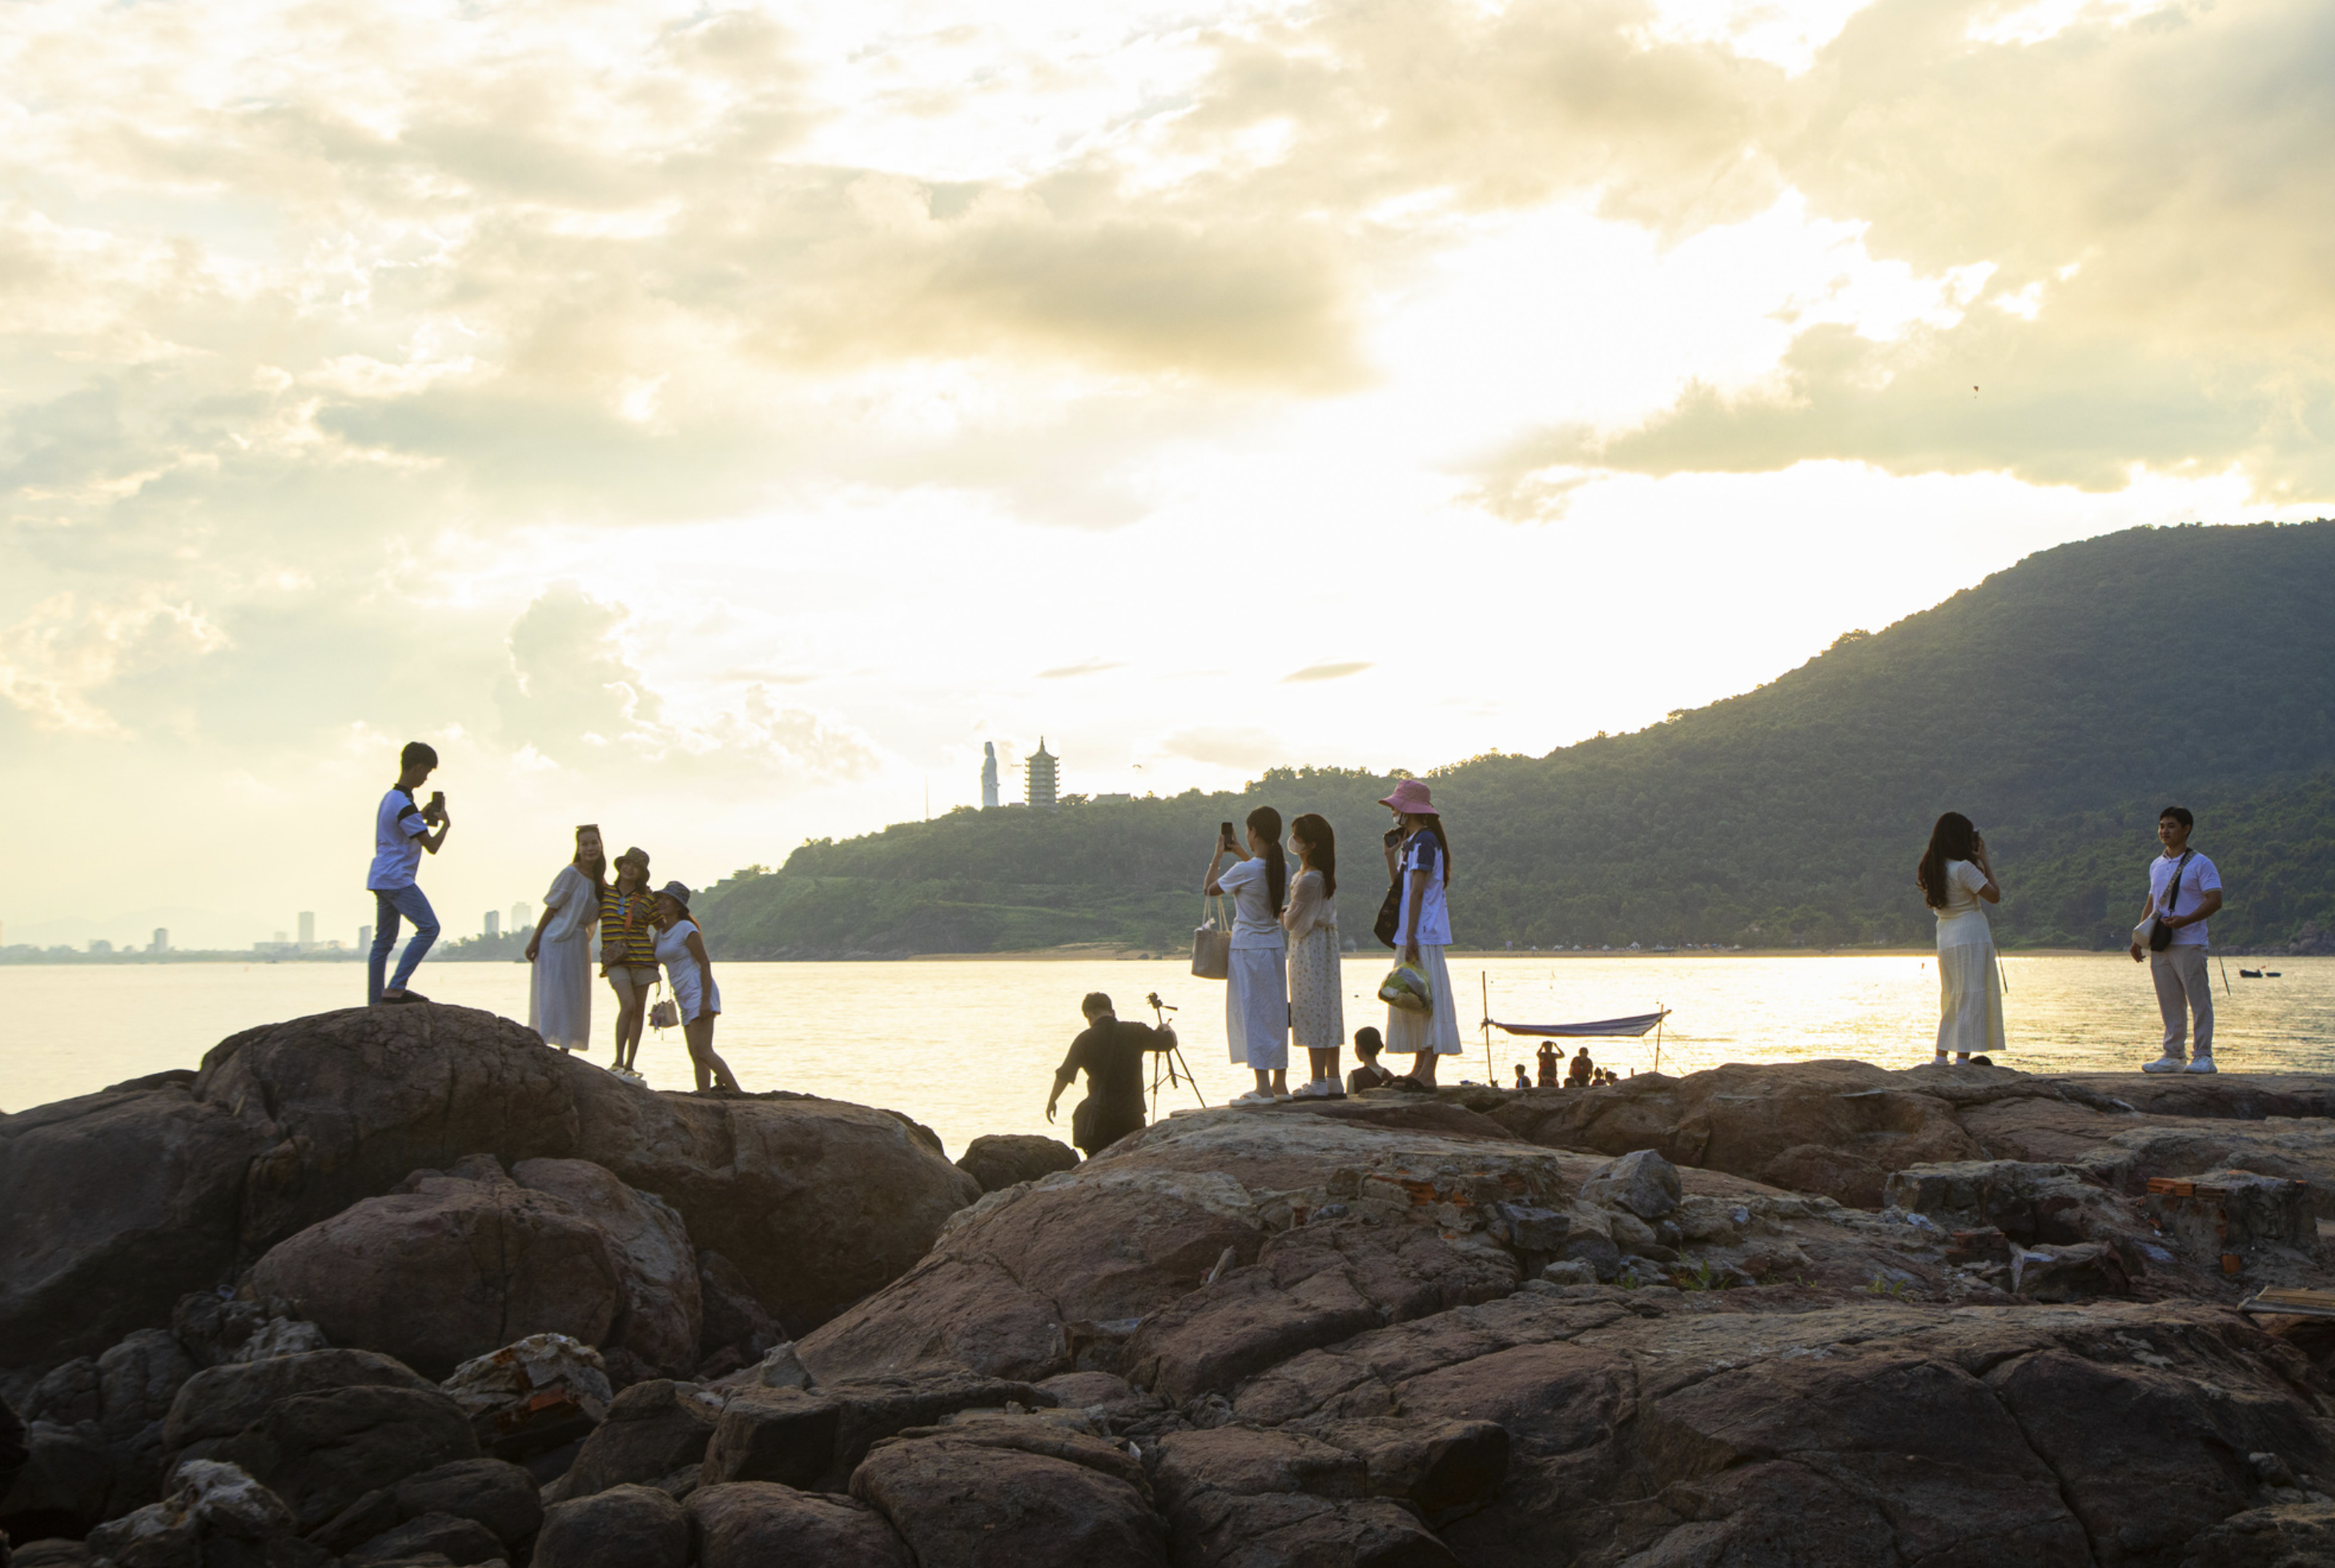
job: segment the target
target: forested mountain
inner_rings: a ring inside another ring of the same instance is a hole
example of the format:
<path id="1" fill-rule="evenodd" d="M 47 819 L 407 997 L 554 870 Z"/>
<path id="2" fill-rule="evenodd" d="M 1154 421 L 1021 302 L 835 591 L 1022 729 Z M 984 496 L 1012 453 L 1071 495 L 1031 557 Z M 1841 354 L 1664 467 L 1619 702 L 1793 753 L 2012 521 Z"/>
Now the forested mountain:
<path id="1" fill-rule="evenodd" d="M 2213 923 L 2218 946 L 2282 948 L 2335 932 L 2335 523 L 2137 529 L 2040 553 L 1879 633 L 1848 632 L 1819 657 L 1765 685 L 1636 732 L 1587 740 L 1539 758 L 1488 754 L 1428 772 L 1452 836 L 1454 934 L 1462 946 L 1703 944 L 1826 946 L 1926 942 L 1932 924 L 1910 877 L 1933 819 L 1945 808 L 1967 812 L 1985 832 L 2008 893 L 1994 924 L 2005 944 L 2114 946 L 2137 915 L 2157 808 L 2176 800 L 2199 813 L 2198 844 L 2223 869 L 2229 908 Z M 1313 768 L 1270 772 L 1243 791 L 1029 810 L 961 811 L 853 840 L 804 844 L 776 872 L 743 871 L 709 892 L 703 908 L 718 953 L 742 957 L 995 951 L 1103 941 L 1173 950 L 1187 944 L 1216 823 L 1262 803 L 1327 815 L 1340 836 L 1348 934 L 1363 937 L 1385 881 L 1378 844 L 1393 777 Z"/>

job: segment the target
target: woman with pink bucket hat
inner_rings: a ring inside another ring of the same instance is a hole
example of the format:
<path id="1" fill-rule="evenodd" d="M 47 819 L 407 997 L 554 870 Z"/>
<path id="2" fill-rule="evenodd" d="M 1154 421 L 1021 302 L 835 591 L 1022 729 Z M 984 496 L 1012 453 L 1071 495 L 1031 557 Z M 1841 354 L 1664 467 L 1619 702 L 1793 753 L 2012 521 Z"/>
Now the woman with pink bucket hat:
<path id="1" fill-rule="evenodd" d="M 1401 884 L 1395 943 L 1400 962 L 1415 966 L 1427 979 L 1431 993 L 1429 1009 L 1422 1012 L 1389 1005 L 1385 1050 L 1390 1053 L 1411 1053 L 1412 1071 L 1395 1087 L 1434 1088 L 1437 1056 L 1460 1053 L 1462 1045 L 1445 954 L 1450 937 L 1446 895 L 1450 869 L 1450 854 L 1445 830 L 1427 784 L 1405 779 L 1381 803 L 1394 812 L 1402 837 L 1386 849 L 1390 876 Z"/>

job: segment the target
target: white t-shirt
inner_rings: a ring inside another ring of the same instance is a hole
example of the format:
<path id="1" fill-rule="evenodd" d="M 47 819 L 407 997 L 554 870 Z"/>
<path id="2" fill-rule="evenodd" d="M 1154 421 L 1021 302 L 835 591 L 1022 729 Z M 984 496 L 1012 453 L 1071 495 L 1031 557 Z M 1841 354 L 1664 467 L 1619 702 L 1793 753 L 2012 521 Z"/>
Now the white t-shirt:
<path id="1" fill-rule="evenodd" d="M 1401 888 L 1398 903 L 1398 928 L 1395 940 L 1397 951 L 1414 942 L 1422 946 L 1448 946 L 1451 941 L 1446 900 L 1444 856 L 1439 842 L 1431 831 L 1422 828 L 1412 835 L 1398 852 L 1397 866 Z M 1419 927 L 1416 936 L 1407 929 L 1410 913 L 1410 872 L 1428 872 L 1419 908 Z"/>
<path id="2" fill-rule="evenodd" d="M 2159 855 L 2150 864 L 2151 919 L 2167 912 L 2176 916 L 2195 913 L 2202 905 L 2204 892 L 2222 888 L 2218 872 L 2211 860 L 2191 850 L 2180 873 L 2180 885 L 2177 895 L 2168 898 L 2171 881 L 2182 857 Z M 2174 929 L 2170 940 L 2172 945 L 2207 945 L 2209 923 L 2200 921 Z M 2143 921 L 2144 937 L 2149 921 Z"/>
<path id="3" fill-rule="evenodd" d="M 1978 895 L 1988 881 L 1986 876 L 1972 861 L 1952 860 L 1945 863 L 1946 903 L 1935 910 L 1941 949 L 1991 941 L 1991 933 Z"/>
<path id="4" fill-rule="evenodd" d="M 389 891 L 413 886 L 422 849 L 420 838 L 431 830 L 408 791 L 394 787 L 383 797 L 376 812 L 376 847 L 366 885 L 368 890 Z"/>
<path id="5" fill-rule="evenodd" d="M 1221 869 L 1216 880 L 1221 890 L 1234 898 L 1235 915 L 1230 944 L 1233 949 L 1282 949 L 1285 946 L 1284 933 L 1271 903 L 1267 863 L 1262 857 L 1241 860 Z"/>

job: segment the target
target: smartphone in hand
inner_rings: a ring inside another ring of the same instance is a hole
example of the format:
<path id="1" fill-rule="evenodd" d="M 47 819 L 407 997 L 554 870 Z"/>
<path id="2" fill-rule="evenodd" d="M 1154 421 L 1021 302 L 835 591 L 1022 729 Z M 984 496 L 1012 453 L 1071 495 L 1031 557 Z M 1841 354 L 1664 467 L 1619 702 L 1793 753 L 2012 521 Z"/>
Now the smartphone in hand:
<path id="1" fill-rule="evenodd" d="M 1226 847 L 1237 847 L 1237 842 L 1234 836 L 1233 823 L 1227 821 L 1220 823 L 1220 843 Z"/>

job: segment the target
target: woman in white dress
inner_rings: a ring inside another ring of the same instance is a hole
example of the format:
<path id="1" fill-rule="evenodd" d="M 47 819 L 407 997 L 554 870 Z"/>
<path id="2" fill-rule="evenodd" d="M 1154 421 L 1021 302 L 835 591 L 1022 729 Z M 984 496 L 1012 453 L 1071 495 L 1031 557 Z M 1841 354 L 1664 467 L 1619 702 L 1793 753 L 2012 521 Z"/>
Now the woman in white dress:
<path id="1" fill-rule="evenodd" d="M 1952 1051 L 1958 1065 L 1968 1065 L 1972 1053 L 2002 1052 L 2005 1041 L 2000 973 L 1989 923 L 1981 902 L 2000 903 L 2001 895 L 1983 841 L 1968 818 L 1950 811 L 1938 818 L 1927 850 L 1917 866 L 1916 882 L 1936 916 L 1942 1013 L 1933 1065 L 1945 1065 Z"/>
<path id="2" fill-rule="evenodd" d="M 658 891 L 660 929 L 655 947 L 683 1022 L 684 1039 L 700 1091 L 714 1084 L 734 1091 L 741 1088 L 734 1075 L 712 1048 L 714 1023 L 722 1008 L 701 933 L 689 913 L 690 888 L 673 880 Z"/>
<path id="3" fill-rule="evenodd" d="M 589 1050 L 594 934 L 598 923 L 606 864 L 597 825 L 577 827 L 574 857 L 551 884 L 538 924 L 526 948 L 526 956 L 532 965 L 528 1023 L 547 1043 L 564 1050 Z"/>
<path id="4" fill-rule="evenodd" d="M 1334 833 L 1324 817 L 1307 812 L 1291 823 L 1290 842 L 1301 863 L 1281 919 L 1288 941 L 1287 963 L 1291 1028 L 1297 1044 L 1309 1051 L 1311 1078 L 1295 1098 L 1345 1099 L 1339 1074 L 1339 1055 L 1343 1038 L 1342 992 L 1335 895 L 1336 881 Z"/>
<path id="5" fill-rule="evenodd" d="M 1450 855 L 1444 828 L 1426 784 L 1407 779 L 1381 803 L 1394 812 L 1402 838 L 1387 848 L 1389 874 L 1401 885 L 1395 944 L 1401 963 L 1412 965 L 1425 976 L 1430 992 L 1429 1007 L 1423 1011 L 1389 1005 L 1386 1050 L 1412 1055 L 1412 1070 L 1396 1087 L 1434 1089 L 1438 1057 L 1463 1050 L 1444 952 L 1451 941 L 1446 897 L 1450 873 Z"/>
<path id="6" fill-rule="evenodd" d="M 1255 1089 L 1235 1099 L 1235 1105 L 1260 1105 L 1286 1098 L 1289 1011 L 1284 960 L 1285 940 L 1280 919 L 1286 891 L 1286 862 L 1281 845 L 1282 819 L 1274 808 L 1261 806 L 1245 818 L 1247 856 L 1228 831 L 1221 835 L 1203 887 L 1207 896 L 1232 895 L 1235 905 L 1226 988 L 1226 1031 L 1230 1061 L 1249 1066 L 1255 1075 Z"/>

